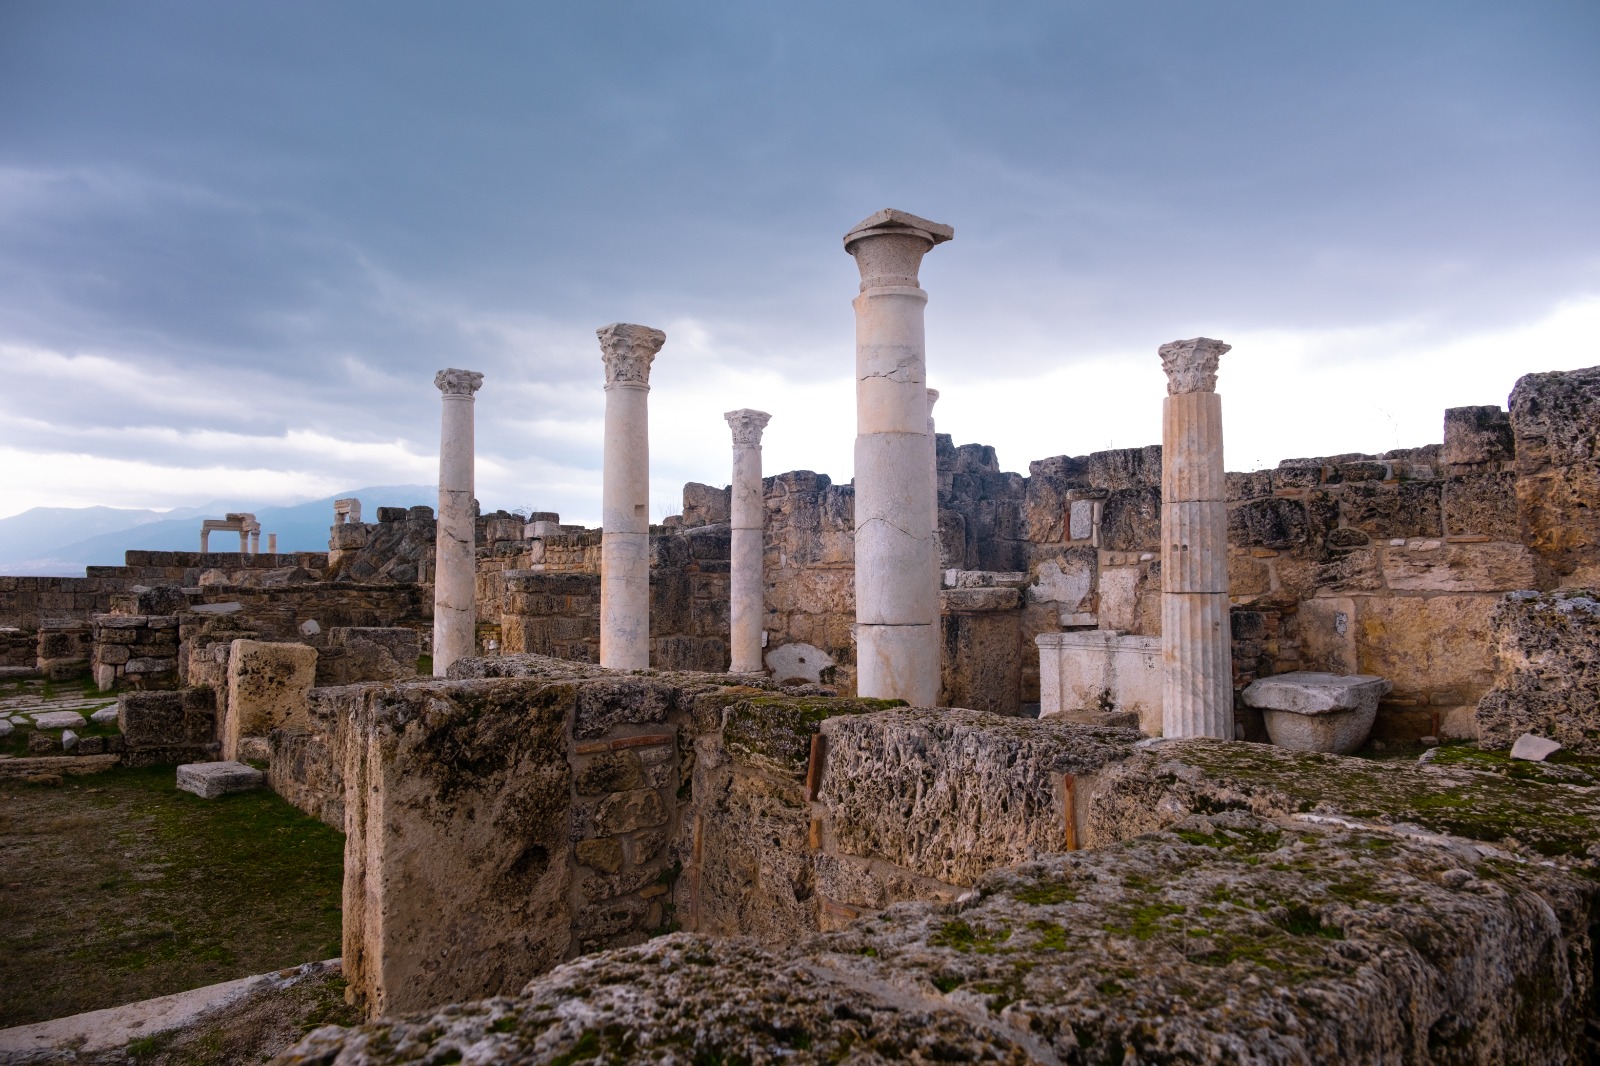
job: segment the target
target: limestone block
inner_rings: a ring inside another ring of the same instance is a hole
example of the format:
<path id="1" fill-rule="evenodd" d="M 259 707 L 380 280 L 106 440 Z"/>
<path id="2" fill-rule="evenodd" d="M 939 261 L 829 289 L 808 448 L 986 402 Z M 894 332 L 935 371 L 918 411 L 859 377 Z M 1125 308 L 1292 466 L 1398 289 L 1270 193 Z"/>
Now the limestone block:
<path id="1" fill-rule="evenodd" d="M 599 834 L 607 836 L 660 826 L 666 822 L 668 814 L 658 792 L 650 788 L 638 788 L 610 795 L 600 802 L 595 812 L 595 829 Z"/>
<path id="2" fill-rule="evenodd" d="M 1441 500 L 1442 486 L 1438 481 L 1406 482 L 1393 483 L 1360 483 L 1344 486 L 1338 495 L 1344 525 L 1360 529 L 1374 537 L 1383 538 L 1410 537 L 1438 537 L 1443 535 Z"/>
<path id="3" fill-rule="evenodd" d="M 1087 716 L 1112 712 L 1136 713 L 1141 731 L 1155 736 L 1162 728 L 1162 670 L 1160 636 L 1128 636 L 1106 630 L 1088 632 L 1042 633 L 1034 639 L 1039 650 L 1041 718 L 1056 716 L 1085 721 Z"/>
<path id="4" fill-rule="evenodd" d="M 420 654 L 420 635 L 417 630 L 403 627 L 334 627 L 328 630 L 328 645 L 345 651 L 336 685 L 368 681 L 385 681 L 416 676 L 417 661 Z"/>
<path id="5" fill-rule="evenodd" d="M 1530 733 L 1526 733 L 1517 738 L 1509 751 L 1510 758 L 1528 761 L 1542 762 L 1557 751 L 1562 750 L 1563 744 Z"/>
<path id="6" fill-rule="evenodd" d="M 789 682 L 797 679 L 813 683 L 821 683 L 824 672 L 835 666 L 835 660 L 820 649 L 809 644 L 796 642 L 772 648 L 767 651 L 764 661 L 773 678 L 781 682 Z"/>
<path id="7" fill-rule="evenodd" d="M 1533 474 L 1547 467 L 1559 467 L 1600 457 L 1600 366 L 1565 372 L 1528 374 L 1518 380 L 1510 395 L 1509 414 L 1514 433 L 1517 469 L 1522 474 Z"/>
<path id="8" fill-rule="evenodd" d="M 1442 503 L 1445 534 L 1451 536 L 1478 535 L 1501 541 L 1518 541 L 1520 536 L 1517 489 L 1517 475 L 1511 471 L 1454 475 L 1443 482 Z"/>
<path id="9" fill-rule="evenodd" d="M 821 727 L 827 742 L 827 764 L 819 797 L 839 853 L 882 858 L 917 875 L 956 885 L 970 884 L 987 869 L 1065 848 L 1062 774 L 1088 775 L 1130 753 L 1136 734 L 1128 730 L 1006 718 L 957 709 L 905 710 L 830 718 Z"/>
<path id="10" fill-rule="evenodd" d="M 250 640 L 234 640 L 229 652 L 226 711 L 221 736 L 224 759 L 237 759 L 241 740 L 251 737 L 264 737 L 276 728 L 304 729 L 307 721 L 307 695 L 315 682 L 317 650 L 306 645 L 272 643 Z"/>
<path id="11" fill-rule="evenodd" d="M 1310 534 L 1304 503 L 1298 499 L 1267 497 L 1233 505 L 1228 508 L 1228 543 L 1235 547 L 1257 547 L 1280 550 L 1292 549 L 1308 543 Z"/>
<path id="12" fill-rule="evenodd" d="M 1444 543 L 1434 540 L 1411 543 L 1403 547 L 1390 545 L 1384 548 L 1382 565 L 1384 582 L 1389 589 L 1399 591 L 1448 592 L 1504 592 L 1533 587 L 1537 580 L 1532 553 L 1521 544 L 1492 542 L 1478 543 Z"/>
<path id="13" fill-rule="evenodd" d="M 1427 597 L 1359 597 L 1355 621 L 1357 672 L 1385 677 L 1394 685 L 1394 696 L 1436 695 L 1446 704 L 1471 703 L 1489 687 L 1493 677 L 1490 619 L 1499 597 L 1463 594 Z"/>
<path id="14" fill-rule="evenodd" d="M 1022 701 L 1023 646 L 1019 638 L 1017 613 L 999 612 L 949 613 L 940 620 L 943 647 L 940 704 L 1009 715 L 1016 713 Z M 951 590 L 957 593 L 990 591 L 1017 594 L 1017 590 Z"/>
<path id="15" fill-rule="evenodd" d="M 1098 565 L 1097 553 L 1090 549 L 1074 548 L 1062 553 L 1055 558 L 1041 563 L 1038 568 L 1036 583 L 1027 589 L 1029 602 L 1054 604 L 1060 612 L 1069 613 L 1083 609 L 1094 590 Z"/>
<path id="16" fill-rule="evenodd" d="M 1022 606 L 1021 590 L 1013 588 L 968 588 L 964 589 L 950 589 L 940 592 L 941 612 L 987 612 L 1015 610 Z"/>
<path id="17" fill-rule="evenodd" d="M 1578 754 L 1600 754 L 1600 628 L 1600 599 L 1586 589 L 1543 593 L 1517 592 L 1504 597 L 1493 609 L 1491 628 L 1496 664 L 1493 685 L 1477 704 L 1476 718 L 1481 746 L 1506 749 L 1523 733 L 1532 732 L 1555 740 Z"/>
<path id="18" fill-rule="evenodd" d="M 576 860 L 583 865 L 610 874 L 615 874 L 620 870 L 624 859 L 621 844 L 613 839 L 594 839 L 579 842 L 575 847 Z"/>
<path id="19" fill-rule="evenodd" d="M 88 722 L 83 715 L 74 711 L 56 711 L 43 713 L 34 716 L 33 723 L 36 728 L 45 730 L 64 729 L 83 729 Z"/>
<path id="20" fill-rule="evenodd" d="M 1446 409 L 1444 416 L 1444 440 L 1441 458 L 1445 463 L 1453 465 L 1472 465 L 1507 461 L 1515 456 L 1515 443 L 1510 415 L 1497 406 L 1474 406 Z"/>
<path id="21" fill-rule="evenodd" d="M 129 749 L 158 749 L 164 751 L 180 748 L 209 745 L 216 739 L 216 696 L 208 689 L 187 689 L 174 691 L 127 692 L 118 698 L 118 726 Z"/>
<path id="22" fill-rule="evenodd" d="M 344 969 L 355 999 L 373 1015 L 410 1011 L 451 1000 L 510 993 L 568 955 L 572 942 L 573 851 L 569 836 L 571 781 L 565 735 L 577 686 L 531 679 L 440 681 L 327 690 L 348 730 L 343 757 L 347 829 L 344 905 Z"/>
<path id="23" fill-rule="evenodd" d="M 176 772 L 177 788 L 192 793 L 205 799 L 212 799 L 228 794 L 261 788 L 265 782 L 265 776 L 261 771 L 238 762 L 222 761 L 180 765 Z"/>
<path id="24" fill-rule="evenodd" d="M 1153 551 L 1158 549 L 1161 542 L 1161 522 L 1162 502 L 1159 488 L 1155 486 L 1122 488 L 1111 492 L 1104 502 L 1101 517 L 1099 545 L 1107 550 L 1118 551 Z"/>

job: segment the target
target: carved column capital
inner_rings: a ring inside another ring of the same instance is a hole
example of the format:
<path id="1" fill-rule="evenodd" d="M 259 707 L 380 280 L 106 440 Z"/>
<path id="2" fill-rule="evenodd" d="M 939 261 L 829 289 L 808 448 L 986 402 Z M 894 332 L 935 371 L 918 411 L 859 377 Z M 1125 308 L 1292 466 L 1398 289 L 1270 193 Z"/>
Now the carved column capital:
<path id="1" fill-rule="evenodd" d="M 435 376 L 434 385 L 446 396 L 463 396 L 470 399 L 481 386 L 483 379 L 483 373 L 451 368 L 439 371 Z"/>
<path id="2" fill-rule="evenodd" d="M 750 409 L 740 409 L 724 413 L 724 417 L 732 429 L 733 443 L 737 446 L 760 446 L 763 431 L 772 416 L 766 412 Z"/>
<path id="3" fill-rule="evenodd" d="M 614 323 L 597 330 L 605 366 L 607 388 L 617 385 L 648 389 L 650 366 L 655 356 L 665 343 L 666 335 L 660 330 L 636 324 Z"/>
<path id="4" fill-rule="evenodd" d="M 953 227 L 893 209 L 883 209 L 855 225 L 844 237 L 844 249 L 855 258 L 861 275 L 861 291 L 878 287 L 919 287 L 918 272 L 923 255 L 937 245 L 953 238 Z"/>
<path id="5" fill-rule="evenodd" d="M 1201 337 L 1164 344 L 1159 349 L 1164 371 L 1168 377 L 1168 394 L 1173 396 L 1190 393 L 1215 391 L 1216 375 L 1220 356 L 1231 350 L 1231 345 L 1213 339 Z"/>
<path id="6" fill-rule="evenodd" d="M 933 409 L 940 396 L 940 391 L 936 389 L 928 388 L 926 392 L 929 416 L 931 419 Z"/>

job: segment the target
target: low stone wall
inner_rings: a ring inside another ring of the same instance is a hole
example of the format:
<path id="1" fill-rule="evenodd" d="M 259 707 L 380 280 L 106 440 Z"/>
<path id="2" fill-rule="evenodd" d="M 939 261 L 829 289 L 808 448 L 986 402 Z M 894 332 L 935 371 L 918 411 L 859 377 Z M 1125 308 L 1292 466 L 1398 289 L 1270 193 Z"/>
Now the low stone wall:
<path id="1" fill-rule="evenodd" d="M 119 573 L 115 575 L 93 575 L 81 578 L 61 577 L 0 576 L 0 625 L 36 631 L 42 624 L 87 620 L 92 614 L 108 612 L 111 608 L 111 596 L 134 582 Z"/>
<path id="2" fill-rule="evenodd" d="M 102 692 L 117 687 L 144 689 L 167 689 L 179 687 L 181 681 L 179 671 L 180 615 L 140 615 L 106 614 L 93 618 L 93 652 L 92 667 L 96 683 Z"/>

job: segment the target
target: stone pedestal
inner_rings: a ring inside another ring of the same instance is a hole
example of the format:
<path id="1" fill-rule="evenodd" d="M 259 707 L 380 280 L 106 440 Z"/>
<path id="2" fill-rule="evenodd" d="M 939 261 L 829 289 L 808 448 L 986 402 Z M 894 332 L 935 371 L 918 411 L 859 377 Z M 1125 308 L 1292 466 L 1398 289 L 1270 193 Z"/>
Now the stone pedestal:
<path id="1" fill-rule="evenodd" d="M 762 482 L 761 435 L 771 415 L 757 410 L 742 409 L 725 413 L 734 439 L 730 519 L 731 539 L 730 562 L 730 671 L 736 673 L 758 672 L 764 668 L 761 639 L 764 622 L 764 547 L 765 507 Z"/>
<path id="2" fill-rule="evenodd" d="M 603 471 L 600 631 L 600 665 L 617 669 L 644 669 L 649 667 L 649 516 L 648 385 L 651 362 L 666 340 L 663 331 L 640 325 L 614 323 L 598 330 L 606 377 Z"/>
<path id="3" fill-rule="evenodd" d="M 1169 382 L 1163 409 L 1162 531 L 1162 570 L 1163 734 L 1168 737 L 1234 738 L 1227 548 L 1227 520 L 1220 397 L 1214 391 L 1218 360 L 1231 346 L 1212 339 L 1199 338 L 1165 344 L 1159 350 Z"/>
<path id="4" fill-rule="evenodd" d="M 439 371 L 434 382 L 441 392 L 443 401 L 440 464 L 439 512 L 437 521 L 434 590 L 433 674 L 444 677 L 448 667 L 459 658 L 472 655 L 475 649 L 475 572 L 474 417 L 475 395 L 483 380 L 483 374 L 454 368 Z"/>
<path id="5" fill-rule="evenodd" d="M 904 699 L 914 706 L 931 706 L 938 702 L 940 679 L 939 611 L 936 555 L 930 517 L 934 514 L 933 484 L 929 474 L 929 412 L 925 378 L 924 310 L 928 296 L 918 285 L 918 270 L 924 253 L 954 236 L 952 228 L 894 210 L 884 210 L 862 221 L 844 237 L 845 250 L 855 258 L 861 275 L 860 293 L 855 300 L 858 434 L 855 447 L 855 549 L 857 689 L 860 696 Z"/>

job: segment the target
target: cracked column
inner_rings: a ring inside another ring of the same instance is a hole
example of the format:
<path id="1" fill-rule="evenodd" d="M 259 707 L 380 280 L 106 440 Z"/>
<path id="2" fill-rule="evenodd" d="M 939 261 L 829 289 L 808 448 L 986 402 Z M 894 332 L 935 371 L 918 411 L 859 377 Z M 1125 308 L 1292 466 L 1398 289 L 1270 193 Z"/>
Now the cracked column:
<path id="1" fill-rule="evenodd" d="M 475 394 L 484 379 L 481 373 L 451 368 L 439 371 L 433 381 L 442 394 L 442 417 L 439 494 L 434 581 L 433 674 L 442 678 L 452 663 L 475 652 L 475 581 L 474 418 Z"/>
<path id="2" fill-rule="evenodd" d="M 1226 510 L 1221 402 L 1214 389 L 1219 358 L 1232 347 L 1214 339 L 1198 338 L 1165 344 L 1158 349 L 1169 383 L 1163 410 L 1162 529 L 1161 575 L 1162 591 L 1163 732 L 1166 737 L 1234 738 Z"/>
<path id="3" fill-rule="evenodd" d="M 862 281 L 854 305 L 856 313 L 857 438 L 855 446 L 855 558 L 857 693 L 863 697 L 900 698 L 915 706 L 936 705 L 940 686 L 939 608 L 936 553 L 930 517 L 935 514 L 930 473 L 929 407 L 925 381 L 924 312 L 927 296 L 918 283 L 918 269 L 924 253 L 953 237 L 953 228 L 895 210 L 883 210 L 858 223 L 844 238 L 845 250 L 856 259 Z"/>
<path id="4" fill-rule="evenodd" d="M 727 412 L 724 417 L 732 429 L 733 455 L 730 520 L 731 533 L 730 608 L 730 673 L 749 673 L 763 670 L 761 639 L 764 620 L 764 535 L 765 513 L 762 475 L 761 436 L 771 417 L 768 413 L 749 409 Z"/>
<path id="5" fill-rule="evenodd" d="M 617 669 L 644 669 L 649 667 L 649 520 L 648 383 L 651 362 L 666 340 L 663 331 L 639 325 L 615 323 L 597 330 L 606 373 L 603 466 L 600 665 Z"/>

